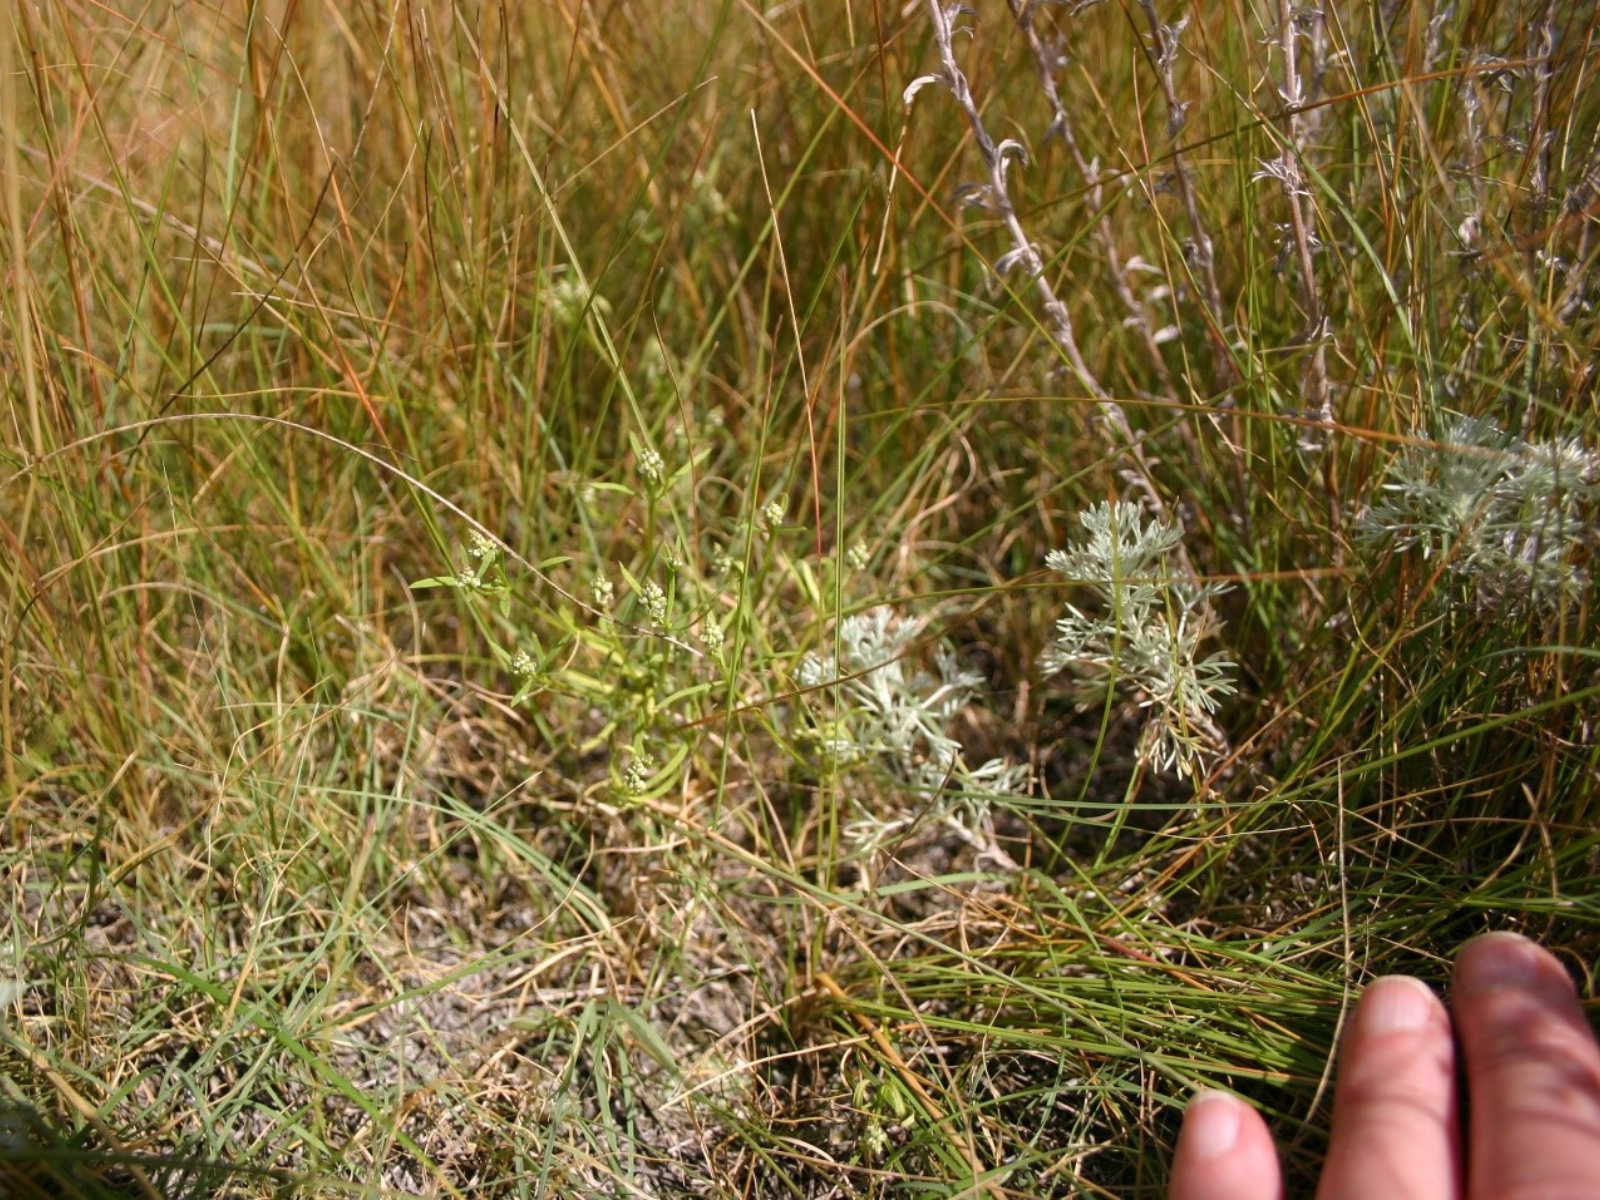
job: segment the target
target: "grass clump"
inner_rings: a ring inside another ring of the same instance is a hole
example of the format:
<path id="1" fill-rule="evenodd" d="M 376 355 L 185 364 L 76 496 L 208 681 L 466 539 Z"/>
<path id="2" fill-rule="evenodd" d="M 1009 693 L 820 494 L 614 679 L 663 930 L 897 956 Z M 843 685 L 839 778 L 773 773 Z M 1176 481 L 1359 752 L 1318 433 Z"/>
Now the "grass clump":
<path id="1" fill-rule="evenodd" d="M 1597 26 L 1578 6 L 1042 4 L 773 6 L 408 5 L 106 8 L 70 0 L 9 10 L 0 26 L 0 242 L 7 430 L 0 442 L 0 1179 L 17 1195 L 1161 1196 L 1179 1106 L 1196 1085 L 1234 1086 L 1264 1106 L 1303 1184 L 1323 1147 L 1330 1055 L 1345 1006 L 1368 977 L 1407 970 L 1439 982 L 1456 943 L 1485 928 L 1519 927 L 1563 955 L 1592 1003 L 1600 913 L 1594 626 Z"/>

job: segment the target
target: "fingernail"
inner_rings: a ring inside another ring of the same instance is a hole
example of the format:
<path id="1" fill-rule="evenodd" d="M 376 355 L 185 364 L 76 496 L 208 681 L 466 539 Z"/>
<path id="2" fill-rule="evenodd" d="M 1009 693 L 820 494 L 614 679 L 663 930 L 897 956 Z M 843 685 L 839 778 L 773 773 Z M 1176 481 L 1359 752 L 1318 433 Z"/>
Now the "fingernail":
<path id="1" fill-rule="evenodd" d="M 1369 985 L 1362 996 L 1358 1011 L 1359 1028 L 1363 1034 L 1372 1035 L 1417 1031 L 1426 1027 L 1435 1012 L 1436 1002 L 1430 989 L 1419 980 L 1409 976 L 1384 976 Z"/>
<path id="2" fill-rule="evenodd" d="M 1458 988 L 1466 991 L 1482 991 L 1540 986 L 1545 981 L 1540 952 L 1534 943 L 1518 934 L 1510 932 L 1494 932 L 1477 937 L 1461 952 L 1457 977 Z"/>
<path id="3" fill-rule="evenodd" d="M 1213 1090 L 1198 1092 L 1186 1107 L 1183 1129 L 1183 1141 L 1196 1159 L 1214 1159 L 1232 1151 L 1238 1140 L 1241 1123 L 1241 1102 L 1227 1093 Z"/>

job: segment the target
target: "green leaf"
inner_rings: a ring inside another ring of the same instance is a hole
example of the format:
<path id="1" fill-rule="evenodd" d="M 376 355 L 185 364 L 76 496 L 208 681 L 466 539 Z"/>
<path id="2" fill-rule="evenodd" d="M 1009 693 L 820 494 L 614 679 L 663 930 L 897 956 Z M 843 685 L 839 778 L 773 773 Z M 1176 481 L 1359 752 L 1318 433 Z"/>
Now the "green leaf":
<path id="1" fill-rule="evenodd" d="M 681 1071 L 672 1050 L 655 1026 L 634 1009 L 614 1001 L 610 1005 L 613 1015 L 618 1017 L 639 1042 L 641 1048 L 662 1067 L 676 1075 Z"/>

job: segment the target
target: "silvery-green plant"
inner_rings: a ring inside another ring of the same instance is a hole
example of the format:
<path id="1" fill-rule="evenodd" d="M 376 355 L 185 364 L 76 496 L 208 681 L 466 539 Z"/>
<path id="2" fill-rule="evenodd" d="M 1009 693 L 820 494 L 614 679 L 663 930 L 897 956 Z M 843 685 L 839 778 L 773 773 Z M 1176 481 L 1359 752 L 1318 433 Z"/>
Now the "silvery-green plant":
<path id="1" fill-rule="evenodd" d="M 960 743 L 948 734 L 952 719 L 975 698 L 983 680 L 978 673 L 962 668 L 948 645 L 940 642 L 934 649 L 934 672 L 917 666 L 915 647 L 920 633 L 915 623 L 902 619 L 886 606 L 867 613 L 846 618 L 839 627 L 836 659 L 808 653 L 798 670 L 798 682 L 809 690 L 828 686 L 832 712 L 817 730 L 817 744 L 824 756 L 838 766 L 870 764 L 899 785 L 933 801 L 935 816 L 949 817 L 957 807 L 964 808 L 973 825 L 983 825 L 993 802 L 1026 786 L 1027 770 L 995 758 L 973 768 L 966 763 Z M 906 823 L 867 813 L 849 829 L 857 843 L 877 844 L 888 831 Z"/>
<path id="2" fill-rule="evenodd" d="M 1046 676 L 1068 671 L 1078 682 L 1083 701 L 1105 696 L 1108 689 L 1132 693 L 1149 714 L 1140 745 L 1140 758 L 1160 769 L 1190 775 L 1208 754 L 1227 744 L 1212 718 L 1221 697 L 1234 693 L 1232 659 L 1221 651 L 1201 658 L 1200 645 L 1217 627 L 1210 601 L 1224 590 L 1223 584 L 1197 582 L 1173 573 L 1180 547 L 1180 532 L 1164 517 L 1145 518 L 1137 504 L 1100 503 L 1078 517 L 1087 538 L 1065 551 L 1051 551 L 1047 566 L 1093 591 L 1100 601 L 1092 613 L 1069 604 L 1040 663 Z"/>
<path id="3" fill-rule="evenodd" d="M 1477 603 L 1489 611 L 1521 606 L 1551 608 L 1577 595 L 1587 580 L 1577 561 L 1594 530 L 1594 506 L 1600 498 L 1600 457 L 1574 440 L 1530 441 L 1506 433 L 1490 419 L 1456 416 L 1447 423 L 1437 441 L 1410 446 L 1389 465 L 1381 499 L 1363 516 L 1360 528 L 1368 540 L 1419 553 L 1426 559 L 1443 555 L 1448 573 L 1472 586 Z"/>

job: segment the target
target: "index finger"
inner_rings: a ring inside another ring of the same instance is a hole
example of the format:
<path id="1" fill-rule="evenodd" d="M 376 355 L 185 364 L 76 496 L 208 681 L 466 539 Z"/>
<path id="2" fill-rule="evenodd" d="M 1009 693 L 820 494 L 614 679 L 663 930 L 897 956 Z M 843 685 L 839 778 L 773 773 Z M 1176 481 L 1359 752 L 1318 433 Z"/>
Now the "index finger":
<path id="1" fill-rule="evenodd" d="M 1519 935 L 1500 933 L 1480 937 L 1460 952 L 1455 971 L 1454 1012 L 1467 1069 L 1470 1096 L 1469 1195 L 1474 1200 L 1510 1198 L 1600 1196 L 1600 1051 L 1567 973 L 1554 957 Z"/>

